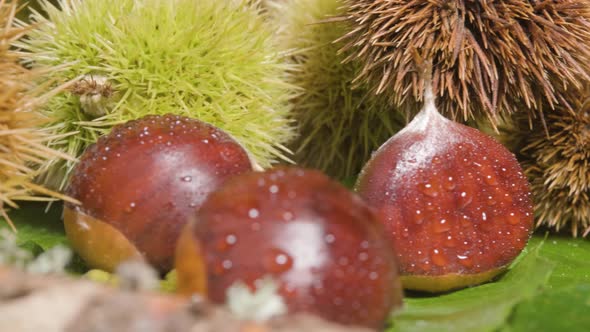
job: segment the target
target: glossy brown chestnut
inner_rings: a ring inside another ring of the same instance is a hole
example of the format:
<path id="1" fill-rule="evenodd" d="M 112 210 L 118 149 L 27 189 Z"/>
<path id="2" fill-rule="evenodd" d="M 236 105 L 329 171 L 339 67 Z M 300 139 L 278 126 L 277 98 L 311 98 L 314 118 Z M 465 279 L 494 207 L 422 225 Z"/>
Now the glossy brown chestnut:
<path id="1" fill-rule="evenodd" d="M 356 185 L 357 192 L 373 207 L 379 211 L 379 215 L 387 230 L 398 259 L 403 287 L 410 289 L 437 292 L 473 285 L 487 281 L 500 273 L 524 249 L 533 227 L 533 214 L 529 186 L 514 155 L 492 138 L 474 129 L 446 119 L 437 112 L 431 95 L 424 110 L 403 130 L 393 137 L 378 150 L 364 168 Z"/>
<path id="2" fill-rule="evenodd" d="M 198 213 L 197 220 L 189 225 L 183 234 L 177 249 L 176 266 L 180 291 L 187 293 L 200 292 L 216 303 L 225 303 L 227 289 L 239 281 L 256 290 L 257 281 L 270 276 L 279 283 L 279 293 L 285 301 L 290 312 L 309 312 L 340 323 L 378 327 L 383 325 L 391 310 L 401 304 L 402 296 L 393 253 L 380 225 L 373 213 L 360 198 L 318 171 L 281 167 L 262 173 L 248 173 L 235 177 L 209 196 Z"/>
<path id="3" fill-rule="evenodd" d="M 74 248 L 90 266 L 111 271 L 124 259 L 143 257 L 162 272 L 169 270 L 172 266 L 175 245 L 182 228 L 196 212 L 208 194 L 231 176 L 250 170 L 252 166 L 247 152 L 227 134 L 212 126 L 194 119 L 173 115 L 149 116 L 117 126 L 112 131 L 86 150 L 71 177 L 67 194 L 81 202 L 80 206 L 66 204 L 64 210 L 64 220 L 67 235 Z"/>

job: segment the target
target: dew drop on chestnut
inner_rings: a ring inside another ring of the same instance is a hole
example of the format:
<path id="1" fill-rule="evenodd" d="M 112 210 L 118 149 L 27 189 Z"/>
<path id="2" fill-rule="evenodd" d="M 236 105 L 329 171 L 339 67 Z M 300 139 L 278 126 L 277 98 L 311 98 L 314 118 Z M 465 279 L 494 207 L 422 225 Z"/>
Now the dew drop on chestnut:
<path id="1" fill-rule="evenodd" d="M 279 249 L 274 248 L 269 250 L 266 254 L 265 261 L 265 268 L 271 273 L 280 273 L 288 271 L 292 267 L 293 263 L 293 258 L 289 254 L 284 251 Z"/>

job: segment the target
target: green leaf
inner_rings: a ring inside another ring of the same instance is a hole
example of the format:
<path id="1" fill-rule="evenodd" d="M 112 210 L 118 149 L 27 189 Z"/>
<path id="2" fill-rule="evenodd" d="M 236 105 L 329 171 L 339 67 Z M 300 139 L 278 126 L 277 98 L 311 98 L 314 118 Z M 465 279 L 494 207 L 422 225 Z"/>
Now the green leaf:
<path id="1" fill-rule="evenodd" d="M 57 245 L 64 245 L 69 246 L 62 221 L 61 215 L 62 211 L 62 203 L 53 203 L 49 209 L 47 203 L 34 203 L 26 202 L 21 204 L 21 208 L 10 212 L 9 215 L 17 230 L 17 245 L 31 253 L 33 256 L 37 256 L 43 252 Z M 69 273 L 78 274 L 82 274 L 86 272 L 87 268 L 79 256 L 74 255 L 71 260 L 66 269 Z M 5 220 L 0 217 L 0 229 L 9 227 Z"/>
<path id="2" fill-rule="evenodd" d="M 173 293 L 177 290 L 177 274 L 175 269 L 166 274 L 165 278 L 160 282 L 160 289 L 162 292 Z"/>
<path id="3" fill-rule="evenodd" d="M 570 287 L 575 284 L 582 283 L 590 283 L 590 241 L 582 239 L 575 239 L 553 235 L 545 240 L 540 252 L 541 256 L 551 261 L 555 264 L 555 269 L 550 278 L 548 284 L 549 288 L 558 289 L 564 287 Z M 542 241 L 542 237 L 536 236 L 531 241 L 530 245 L 534 246 Z"/>
<path id="4" fill-rule="evenodd" d="M 590 288 L 590 284 L 577 284 L 572 286 L 559 289 L 552 289 L 522 303 L 517 307 L 510 321 L 510 325 L 506 326 L 502 331 L 507 332 L 533 331 L 537 332 L 548 331 L 546 332 L 561 331 L 587 331 L 590 327 Z"/>
<path id="5" fill-rule="evenodd" d="M 17 242 L 20 247 L 27 248 L 32 248 L 39 247 L 44 251 L 59 244 L 68 245 L 61 217 L 62 204 L 52 204 L 51 208 L 46 211 L 47 207 L 47 203 L 22 203 L 20 209 L 11 211 L 9 215 L 17 229 Z M 4 219 L 0 217 L 0 228 L 8 228 L 8 225 Z"/>
<path id="6" fill-rule="evenodd" d="M 441 332 L 448 331 L 493 331 L 503 326 L 515 305 L 522 301 L 533 297 L 547 281 L 554 267 L 554 263 L 539 256 L 541 245 L 537 245 L 524 256 L 515 266 L 496 282 L 486 284 L 481 286 L 470 288 L 439 296 L 422 298 L 406 298 L 405 307 L 394 319 L 391 331 L 407 332 L 414 331 L 426 332 L 431 331 Z"/>
<path id="7" fill-rule="evenodd" d="M 544 291 L 533 298 L 519 304 L 516 308 L 508 323 L 502 331 L 507 332 L 533 331 L 540 332 L 545 331 L 549 332 L 558 331 L 587 331 L 590 326 L 590 272 L 590 241 L 555 236 L 547 238 L 539 254 L 555 264 L 555 268 Z M 541 238 L 537 237 L 532 240 L 533 245 L 539 242 Z"/>

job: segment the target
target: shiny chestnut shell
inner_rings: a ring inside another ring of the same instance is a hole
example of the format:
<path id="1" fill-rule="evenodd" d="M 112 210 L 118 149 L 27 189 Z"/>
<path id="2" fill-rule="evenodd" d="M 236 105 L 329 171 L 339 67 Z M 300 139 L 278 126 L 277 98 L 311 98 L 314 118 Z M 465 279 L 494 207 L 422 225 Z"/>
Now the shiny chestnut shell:
<path id="1" fill-rule="evenodd" d="M 82 203 L 78 206 L 65 204 L 64 220 L 68 237 L 74 248 L 90 266 L 112 271 L 123 259 L 142 257 L 161 271 L 167 271 L 172 267 L 175 244 L 182 228 L 196 212 L 208 194 L 232 176 L 251 170 L 252 166 L 247 152 L 227 134 L 217 128 L 197 120 L 175 115 L 156 116 L 151 115 L 113 128 L 110 134 L 102 137 L 85 151 L 74 170 L 66 193 Z"/>
<path id="2" fill-rule="evenodd" d="M 340 323 L 380 327 L 393 309 L 400 305 L 402 297 L 394 256 L 381 227 L 371 210 L 354 194 L 318 171 L 282 167 L 262 173 L 248 173 L 235 177 L 209 196 L 198 213 L 197 219 L 187 227 L 177 248 L 176 265 L 180 290 L 185 293 L 203 293 L 214 302 L 225 303 L 228 288 L 241 281 L 255 290 L 258 281 L 270 276 L 279 283 L 279 292 L 283 297 L 290 312 L 310 312 Z"/>
<path id="3" fill-rule="evenodd" d="M 432 101 L 406 128 L 387 141 L 373 156 L 365 166 L 356 184 L 356 191 L 376 210 L 388 233 L 399 263 L 404 288 L 434 292 L 446 291 L 488 281 L 503 271 L 524 249 L 533 229 L 533 212 L 529 186 L 520 166 L 514 155 L 497 141 L 477 130 L 446 119 L 436 112 Z"/>

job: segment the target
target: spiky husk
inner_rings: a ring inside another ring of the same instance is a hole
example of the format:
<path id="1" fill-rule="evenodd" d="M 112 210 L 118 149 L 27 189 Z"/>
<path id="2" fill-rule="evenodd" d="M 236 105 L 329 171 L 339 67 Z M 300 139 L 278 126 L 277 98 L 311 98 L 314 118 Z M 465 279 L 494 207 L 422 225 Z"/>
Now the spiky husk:
<path id="1" fill-rule="evenodd" d="M 569 99 L 571 108 L 564 106 L 557 107 L 555 111 L 545 114 L 547 131 L 540 125 L 533 125 L 532 130 L 530 120 L 524 115 L 515 116 L 504 125 L 501 137 L 508 146 L 518 153 L 524 170 L 530 181 L 534 195 L 537 226 L 546 226 L 555 230 L 569 229 L 573 236 L 583 233 L 587 235 L 590 228 L 590 85 L 585 90 L 572 94 Z"/>
<path id="2" fill-rule="evenodd" d="M 573 0 L 553 1 L 513 0 L 496 1 L 464 0 L 349 0 L 350 5 L 346 17 L 354 26 L 344 38 L 348 44 L 342 49 L 353 51 L 349 59 L 359 58 L 365 64 L 357 78 L 358 82 L 371 81 L 374 92 L 387 94 L 396 105 L 411 105 L 421 100 L 424 83 L 418 68 L 424 60 L 432 60 L 435 90 L 439 96 L 440 110 L 453 118 L 467 120 L 479 112 L 494 120 L 497 114 L 526 111 L 531 114 L 539 111 L 543 104 L 553 106 L 563 101 L 563 91 L 579 84 L 590 70 L 590 2 Z"/>
<path id="3" fill-rule="evenodd" d="M 267 5 L 279 22 L 278 38 L 282 46 L 289 50 L 291 61 L 300 66 L 300 70 L 293 74 L 291 83 L 301 89 L 299 95 L 293 100 L 295 116 L 299 126 L 299 137 L 292 146 L 296 153 L 295 158 L 298 163 L 308 167 L 318 168 L 339 179 L 355 177 L 372 152 L 404 125 L 405 121 L 383 97 L 370 94 L 364 85 L 352 90 L 352 81 L 359 72 L 360 66 L 356 63 L 342 63 L 346 55 L 337 53 L 342 44 L 333 42 L 349 29 L 347 22 L 330 22 L 330 19 L 343 14 L 343 0 L 276 0 Z"/>
<path id="4" fill-rule="evenodd" d="M 19 3 L 23 4 L 22 9 L 17 13 L 16 18 L 20 20 L 25 22 L 29 22 L 29 18 L 33 10 L 35 10 L 40 11 L 41 9 L 39 3 L 42 0 L 20 0 Z M 53 4 L 57 4 L 58 0 L 50 0 Z"/>
<path id="5" fill-rule="evenodd" d="M 44 143 L 52 138 L 48 131 L 39 130 L 39 126 L 48 120 L 31 110 L 49 96 L 42 93 L 48 93 L 44 86 L 37 86 L 33 84 L 34 78 L 40 73 L 31 71 L 21 66 L 19 55 L 9 46 L 15 41 L 22 37 L 28 29 L 27 27 L 16 27 L 14 19 L 17 12 L 17 1 L 5 0 L 0 0 L 0 215 L 9 221 L 6 211 L 7 207 L 18 208 L 17 201 L 22 200 L 40 200 L 47 199 L 35 195 L 42 194 L 48 195 L 58 198 L 66 198 L 33 183 L 33 179 L 37 173 L 34 169 L 36 165 L 41 164 L 49 158 L 61 157 L 72 159 L 66 155 L 61 154 L 46 147 Z"/>
<path id="6" fill-rule="evenodd" d="M 26 51 L 24 57 L 34 66 L 68 65 L 67 69 L 52 73 L 44 79 L 62 81 L 79 78 L 79 83 L 71 91 L 52 98 L 43 112 L 56 120 L 51 124 L 56 128 L 56 134 L 77 133 L 64 139 L 51 142 L 52 147 L 77 156 L 99 136 L 109 132 L 113 125 L 150 114 L 174 113 L 196 118 L 219 127 L 233 136 L 246 147 L 260 165 L 266 167 L 279 159 L 287 159 L 288 151 L 284 146 L 294 135 L 294 128 L 289 118 L 291 89 L 286 80 L 289 67 L 283 62 L 272 37 L 273 31 L 262 18 L 259 7 L 244 0 L 227 1 L 205 0 L 59 0 L 59 9 L 46 0 L 41 1 L 47 17 L 37 13 L 32 16 L 39 27 L 30 33 L 30 39 L 18 45 Z M 73 163 L 53 160 L 41 181 L 53 187 L 63 188 Z"/>

